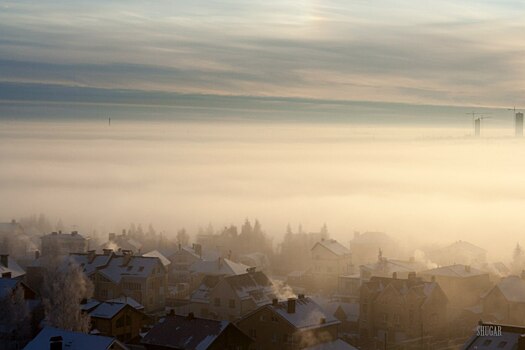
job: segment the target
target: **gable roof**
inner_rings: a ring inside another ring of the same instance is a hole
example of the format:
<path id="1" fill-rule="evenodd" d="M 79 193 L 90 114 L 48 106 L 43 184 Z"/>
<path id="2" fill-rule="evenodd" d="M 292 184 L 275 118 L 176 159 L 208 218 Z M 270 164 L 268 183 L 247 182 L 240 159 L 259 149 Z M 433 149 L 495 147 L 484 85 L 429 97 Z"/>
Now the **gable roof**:
<path id="1" fill-rule="evenodd" d="M 487 323 L 483 323 L 482 326 L 495 327 L 493 326 L 501 327 L 501 334 L 498 333 L 493 335 L 487 334 L 479 335 L 475 334 L 462 346 L 461 350 L 480 349 L 493 350 L 491 349 L 513 350 L 517 349 L 517 345 L 520 337 L 525 334 L 525 328 L 523 327 L 504 325 Z"/>
<path id="2" fill-rule="evenodd" d="M 283 301 L 279 302 L 275 305 L 271 304 L 264 306 L 272 310 L 281 317 L 297 329 L 308 329 L 322 327 L 329 325 L 337 324 L 341 323 L 333 315 L 321 307 L 309 297 L 304 297 L 295 299 L 295 313 L 288 313 L 288 301 Z M 321 323 L 321 319 L 324 319 L 324 323 Z"/>
<path id="3" fill-rule="evenodd" d="M 159 258 L 151 257 L 135 256 L 133 255 L 129 257 L 129 262 L 125 263 L 126 256 L 114 256 L 106 266 L 98 271 L 99 273 L 115 283 L 120 283 L 121 279 L 126 276 L 141 277 L 145 278 L 151 275 L 155 267 L 159 265 L 163 266 Z"/>
<path id="4" fill-rule="evenodd" d="M 172 263 L 171 262 L 167 257 L 157 250 L 153 250 L 151 251 L 146 253 L 141 256 L 150 257 L 155 257 L 159 258 L 164 266 L 168 266 Z"/>
<path id="5" fill-rule="evenodd" d="M 221 321 L 198 318 L 193 318 L 181 316 L 167 316 L 163 322 L 157 324 L 146 334 L 142 340 L 142 344 L 156 345 L 169 348 L 191 350 L 207 350 L 210 346 L 228 326 L 235 327 L 227 321 Z"/>
<path id="6" fill-rule="evenodd" d="M 237 263 L 225 258 L 220 258 L 214 261 L 209 261 L 201 260 L 197 261 L 190 266 L 190 271 L 207 275 L 232 275 L 245 274 L 249 266 L 243 264 Z"/>
<path id="7" fill-rule="evenodd" d="M 459 277 L 463 278 L 468 277 L 484 275 L 488 275 L 488 273 L 467 265 L 459 264 L 444 266 L 420 272 L 420 274 L 429 275 L 440 276 L 455 277 Z"/>
<path id="8" fill-rule="evenodd" d="M 131 308 L 129 309 L 135 312 L 141 312 L 130 305 L 130 304 L 118 302 L 111 302 L 105 301 L 107 302 L 102 302 L 88 313 L 91 317 L 107 319 L 112 319 L 119 313 L 126 308 Z"/>
<path id="9" fill-rule="evenodd" d="M 256 305 L 262 305 L 270 302 L 275 297 L 274 293 L 273 284 L 269 278 L 261 271 L 257 271 L 255 272 L 245 273 L 240 275 L 228 276 L 224 277 L 223 281 L 229 285 L 241 300 L 252 299 Z"/>
<path id="10" fill-rule="evenodd" d="M 392 259 L 382 258 L 383 260 L 372 263 L 359 266 L 361 269 L 368 270 L 374 272 L 378 272 L 385 275 L 391 276 L 393 272 L 405 273 L 412 272 L 417 272 L 427 268 L 427 267 L 424 263 L 417 261 L 408 261 Z"/>
<path id="11" fill-rule="evenodd" d="M 513 302 L 525 302 L 525 280 L 517 276 L 512 275 L 502 279 L 500 281 L 494 288 L 498 288 L 502 293 L 507 300 Z"/>
<path id="12" fill-rule="evenodd" d="M 4 273 L 11 273 L 11 278 L 15 278 L 20 277 L 26 274 L 25 270 L 10 256 L 8 256 L 7 259 L 8 264 L 5 267 L 1 262 L 0 265 L 0 276 Z"/>
<path id="13" fill-rule="evenodd" d="M 312 250 L 316 248 L 316 246 L 320 245 L 332 252 L 334 254 L 338 256 L 343 256 L 348 255 L 350 254 L 350 250 L 341 244 L 337 241 L 333 239 L 324 239 L 322 240 L 317 242 L 312 248 Z"/>
<path id="14" fill-rule="evenodd" d="M 37 350 L 48 349 L 51 336 L 52 337 L 59 336 L 63 338 L 64 349 L 75 350 L 109 350 L 114 344 L 118 344 L 123 349 L 129 349 L 123 344 L 113 338 L 109 337 L 93 335 L 83 333 L 64 330 L 51 327 L 45 327 L 31 342 L 27 344 L 24 350 Z"/>
<path id="15" fill-rule="evenodd" d="M 0 278 L 0 298 L 3 298 L 7 296 L 15 290 L 18 285 L 21 281 L 16 279 L 10 278 Z"/>

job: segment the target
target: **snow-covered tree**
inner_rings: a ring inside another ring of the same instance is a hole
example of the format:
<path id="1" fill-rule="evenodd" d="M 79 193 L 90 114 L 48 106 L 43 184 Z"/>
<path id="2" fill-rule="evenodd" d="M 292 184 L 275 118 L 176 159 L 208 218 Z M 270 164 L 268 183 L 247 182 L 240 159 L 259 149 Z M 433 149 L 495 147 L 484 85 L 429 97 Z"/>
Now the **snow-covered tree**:
<path id="1" fill-rule="evenodd" d="M 93 286 L 91 282 L 85 275 L 78 265 L 71 261 L 59 262 L 55 260 L 50 260 L 45 268 L 45 275 L 43 288 L 42 292 L 46 321 L 50 326 L 73 331 L 88 332 L 90 328 L 90 319 L 88 315 L 81 312 L 80 304 L 82 300 L 91 297 L 93 292 Z"/>

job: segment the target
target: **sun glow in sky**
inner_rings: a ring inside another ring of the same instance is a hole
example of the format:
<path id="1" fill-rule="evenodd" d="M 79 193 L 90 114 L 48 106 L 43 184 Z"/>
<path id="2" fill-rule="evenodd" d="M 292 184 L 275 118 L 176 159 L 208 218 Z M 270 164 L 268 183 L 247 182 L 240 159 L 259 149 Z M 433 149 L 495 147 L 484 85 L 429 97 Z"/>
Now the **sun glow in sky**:
<path id="1" fill-rule="evenodd" d="M 525 12 L 525 3 L 516 1 L 414 1 L 410 0 L 350 1 L 335 0 L 319 1 L 158 1 L 151 3 L 139 1 L 28 1 L 0 0 L 0 81 L 33 84 L 49 83 L 70 86 L 226 95 L 267 96 L 412 103 L 423 104 L 507 107 L 518 103 L 525 90 L 522 78 L 525 69 L 525 23 L 522 19 Z"/>

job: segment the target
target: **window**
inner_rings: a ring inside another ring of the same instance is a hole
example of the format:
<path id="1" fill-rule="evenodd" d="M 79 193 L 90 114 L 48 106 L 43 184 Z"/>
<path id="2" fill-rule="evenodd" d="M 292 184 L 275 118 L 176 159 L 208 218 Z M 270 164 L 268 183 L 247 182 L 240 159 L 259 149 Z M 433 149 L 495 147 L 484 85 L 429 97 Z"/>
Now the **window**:
<path id="1" fill-rule="evenodd" d="M 388 315 L 387 313 L 383 313 L 382 316 L 382 321 L 383 323 L 387 323 L 388 321 Z"/>
<path id="2" fill-rule="evenodd" d="M 132 265 L 131 265 L 127 267 L 127 271 L 131 271 L 133 267 Z"/>
<path id="3" fill-rule="evenodd" d="M 139 272 L 142 272 L 144 269 L 144 267 L 142 266 L 139 267 Z"/>
<path id="4" fill-rule="evenodd" d="M 123 316 L 118 319 L 117 319 L 116 323 L 116 327 L 119 328 L 125 327 L 124 326 L 125 320 L 125 317 Z"/>
<path id="5" fill-rule="evenodd" d="M 230 299 L 229 302 L 229 308 L 235 308 L 235 301 L 234 299 Z"/>
<path id="6" fill-rule="evenodd" d="M 414 321 L 414 311 L 415 310 L 411 309 L 409 311 L 409 322 L 411 325 Z"/>
<path id="7" fill-rule="evenodd" d="M 398 314 L 394 314 L 394 323 L 395 325 L 399 325 L 400 323 L 400 315 Z"/>
<path id="8" fill-rule="evenodd" d="M 249 329 L 249 336 L 254 339 L 256 338 L 256 329 Z"/>
<path id="9" fill-rule="evenodd" d="M 278 319 L 276 315 L 272 314 L 271 317 L 271 321 L 274 322 L 278 322 Z"/>
<path id="10" fill-rule="evenodd" d="M 220 298 L 215 298 L 214 301 L 214 306 L 219 307 L 221 305 L 221 301 Z"/>
<path id="11" fill-rule="evenodd" d="M 273 333 L 272 336 L 272 343 L 277 343 L 278 341 L 278 335 L 275 333 Z"/>

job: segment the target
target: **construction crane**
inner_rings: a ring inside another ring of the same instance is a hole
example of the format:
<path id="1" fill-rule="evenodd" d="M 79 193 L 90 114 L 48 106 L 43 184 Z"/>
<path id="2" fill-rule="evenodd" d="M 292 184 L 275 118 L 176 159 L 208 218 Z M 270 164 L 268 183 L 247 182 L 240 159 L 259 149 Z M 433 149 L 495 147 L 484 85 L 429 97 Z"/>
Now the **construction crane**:
<path id="1" fill-rule="evenodd" d="M 514 106 L 513 108 L 509 108 L 506 110 L 513 111 L 515 130 L 515 136 L 518 137 L 522 137 L 523 135 L 524 116 L 522 112 L 516 112 L 516 107 Z"/>
<path id="2" fill-rule="evenodd" d="M 481 121 L 484 119 L 491 118 L 484 115 L 490 114 L 492 113 L 483 113 L 472 112 L 468 113 L 465 113 L 472 116 L 472 118 L 474 125 L 474 136 L 476 137 L 480 137 L 481 133 Z"/>

